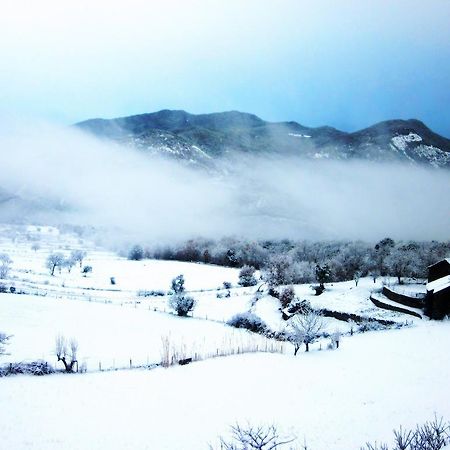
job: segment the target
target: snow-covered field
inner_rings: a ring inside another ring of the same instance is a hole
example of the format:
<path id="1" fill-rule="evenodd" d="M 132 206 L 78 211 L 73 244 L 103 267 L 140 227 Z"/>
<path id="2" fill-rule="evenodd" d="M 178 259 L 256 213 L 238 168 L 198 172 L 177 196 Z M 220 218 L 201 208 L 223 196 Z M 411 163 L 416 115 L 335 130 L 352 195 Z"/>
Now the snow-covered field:
<path id="1" fill-rule="evenodd" d="M 45 377 L 17 376 L 0 380 L 0 433 L 4 447 L 17 450 L 32 449 L 60 450 L 79 449 L 101 450 L 148 449 L 207 450 L 207 442 L 214 442 L 217 435 L 227 433 L 228 426 L 237 423 L 276 423 L 283 433 L 297 436 L 301 445 L 305 438 L 310 449 L 356 450 L 367 441 L 391 440 L 393 428 L 402 425 L 407 427 L 432 418 L 434 414 L 450 417 L 450 392 L 448 388 L 450 357 L 448 350 L 449 322 L 434 324 L 429 322 L 419 327 L 360 335 L 346 339 L 339 350 L 305 353 L 299 356 L 271 354 L 255 354 L 226 357 L 168 369 L 141 370 L 75 375 L 54 375 Z"/>
<path id="2" fill-rule="evenodd" d="M 7 347 L 8 355 L 0 356 L 0 363 L 44 359 L 55 365 L 54 345 L 57 334 L 77 338 L 79 345 L 79 361 L 87 367 L 88 373 L 39 377 L 19 376 L 0 378 L 0 429 L 1 447 L 17 450 L 28 449 L 109 449 L 205 449 L 234 423 L 277 424 L 282 434 L 298 436 L 299 447 L 305 438 L 309 449 L 357 449 L 367 441 L 391 439 L 392 429 L 401 425 L 408 427 L 437 415 L 450 418 L 450 392 L 447 385 L 450 371 L 449 322 L 436 323 L 377 308 L 369 300 L 370 293 L 381 287 L 381 280 L 361 279 L 357 287 L 354 282 L 329 284 L 323 295 L 316 297 L 308 285 L 295 286 L 297 297 L 308 300 L 315 307 L 399 322 L 410 321 L 412 327 L 344 337 L 339 350 L 325 350 L 326 342 L 316 343 L 309 354 L 300 353 L 295 358 L 290 344 L 280 345 L 281 354 L 255 353 L 208 359 L 185 366 L 101 372 L 97 369 L 122 368 L 161 362 L 162 339 L 167 337 L 188 358 L 196 353 L 204 358 L 226 349 L 231 353 L 247 348 L 263 348 L 267 339 L 229 326 L 224 323 L 236 313 L 250 311 L 260 316 L 272 330 L 281 331 L 286 328 L 277 299 L 265 296 L 254 303 L 255 288 L 242 288 L 237 285 L 238 270 L 209 265 L 161 261 L 128 261 L 74 234 L 63 233 L 52 227 L 16 227 L 3 225 L 0 229 L 0 252 L 9 254 L 13 262 L 11 273 L 4 283 L 26 294 L 0 294 L 0 331 L 13 335 Z M 139 297 L 139 290 L 169 290 L 171 278 L 184 273 L 187 289 L 198 301 L 193 317 L 180 318 L 168 313 L 166 297 Z M 93 272 L 84 278 L 78 268 L 50 275 L 44 264 L 48 254 L 57 251 L 68 254 L 75 249 L 87 250 L 84 263 L 92 266 Z M 326 331 L 349 330 L 348 323 L 327 318 Z M 223 281 L 231 282 L 230 297 L 224 297 Z"/>

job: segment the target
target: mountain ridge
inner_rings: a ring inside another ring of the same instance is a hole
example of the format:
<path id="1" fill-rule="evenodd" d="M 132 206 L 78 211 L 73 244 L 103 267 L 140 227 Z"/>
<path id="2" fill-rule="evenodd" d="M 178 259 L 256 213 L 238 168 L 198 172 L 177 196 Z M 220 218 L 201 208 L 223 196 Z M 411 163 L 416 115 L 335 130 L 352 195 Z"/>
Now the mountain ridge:
<path id="1" fill-rule="evenodd" d="M 294 121 L 280 122 L 272 122 L 266 121 L 253 114 L 236 111 L 230 111 L 205 114 L 192 114 L 183 110 L 171 110 L 165 109 L 155 112 L 121 117 L 113 119 L 90 119 L 75 124 L 76 127 L 102 138 L 108 139 L 155 154 L 160 154 L 196 165 L 210 166 L 214 159 L 233 153 L 296 155 L 309 159 L 327 159 L 338 160 L 359 159 L 373 161 L 399 161 L 442 168 L 450 168 L 450 140 L 434 132 L 418 119 L 395 119 L 384 121 L 354 132 L 345 132 L 329 126 L 307 127 Z"/>

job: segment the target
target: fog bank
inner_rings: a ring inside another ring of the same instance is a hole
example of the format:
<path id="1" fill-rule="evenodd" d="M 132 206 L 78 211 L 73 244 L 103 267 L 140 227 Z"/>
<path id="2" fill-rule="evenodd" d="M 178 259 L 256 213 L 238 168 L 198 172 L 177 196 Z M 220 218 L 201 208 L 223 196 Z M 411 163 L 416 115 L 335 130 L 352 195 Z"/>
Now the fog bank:
<path id="1" fill-rule="evenodd" d="M 218 237 L 233 235 L 255 238 L 340 239 L 376 240 L 388 236 L 396 239 L 450 239 L 450 172 L 412 166 L 355 162 L 307 161 L 296 158 L 240 157 L 226 163 L 227 170 L 222 175 L 212 174 L 104 141 L 100 141 L 73 129 L 56 127 L 46 124 L 10 124 L 0 129 L 0 221 L 14 220 L 47 223 L 68 223 L 104 227 L 146 241 L 184 239 L 195 236 Z"/>

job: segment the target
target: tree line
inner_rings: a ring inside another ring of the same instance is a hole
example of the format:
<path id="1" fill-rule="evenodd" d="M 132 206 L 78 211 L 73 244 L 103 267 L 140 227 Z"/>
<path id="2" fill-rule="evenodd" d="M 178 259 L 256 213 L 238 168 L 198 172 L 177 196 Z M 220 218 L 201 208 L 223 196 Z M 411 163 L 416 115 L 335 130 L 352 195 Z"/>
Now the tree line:
<path id="1" fill-rule="evenodd" d="M 395 241 L 388 237 L 376 243 L 371 243 L 360 241 L 311 241 L 277 240 L 250 241 L 233 238 L 224 238 L 219 240 L 205 239 L 192 239 L 179 244 L 157 246 L 145 248 L 136 244 L 129 252 L 128 259 L 141 259 L 146 258 L 206 263 L 229 267 L 241 267 L 248 266 L 260 270 L 269 271 L 276 285 L 308 283 L 317 281 L 317 265 L 326 270 L 328 282 L 353 280 L 357 283 L 360 277 L 371 276 L 375 279 L 380 276 L 395 276 L 401 284 L 403 277 L 426 278 L 428 266 L 450 255 L 450 242 L 426 241 Z"/>

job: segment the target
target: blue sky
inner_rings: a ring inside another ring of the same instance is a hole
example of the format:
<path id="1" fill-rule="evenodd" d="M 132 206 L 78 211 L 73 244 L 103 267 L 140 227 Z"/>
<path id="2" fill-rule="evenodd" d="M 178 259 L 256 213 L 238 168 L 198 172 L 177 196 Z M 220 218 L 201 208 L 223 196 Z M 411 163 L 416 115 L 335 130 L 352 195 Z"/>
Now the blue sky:
<path id="1" fill-rule="evenodd" d="M 294 120 L 309 126 L 329 125 L 352 131 L 389 118 L 419 118 L 437 132 L 450 138 L 450 1 L 446 0 L 228 0 L 105 1 L 3 0 L 0 13 L 0 114 L 21 117 L 38 117 L 62 123 L 70 123 L 92 117 L 116 117 L 168 108 L 200 113 L 235 109 L 254 113 L 268 120 Z"/>

